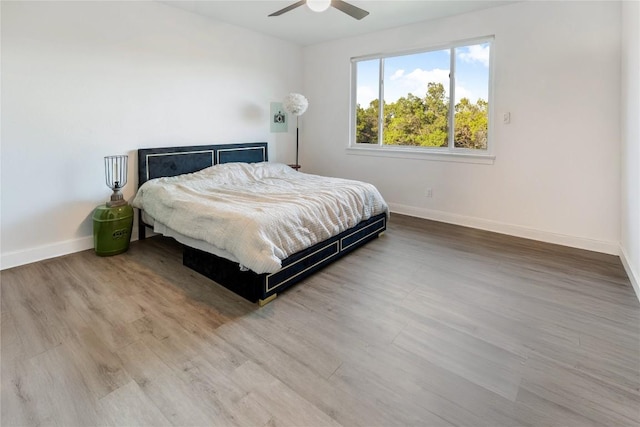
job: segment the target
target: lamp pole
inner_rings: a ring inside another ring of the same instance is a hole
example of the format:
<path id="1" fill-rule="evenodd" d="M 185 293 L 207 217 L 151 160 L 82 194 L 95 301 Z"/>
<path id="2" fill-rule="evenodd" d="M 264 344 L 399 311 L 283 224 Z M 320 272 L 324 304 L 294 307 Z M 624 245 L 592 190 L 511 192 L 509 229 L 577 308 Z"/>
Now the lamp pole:
<path id="1" fill-rule="evenodd" d="M 296 116 L 296 159 L 295 163 L 296 167 L 299 166 L 299 162 L 298 158 L 299 154 L 299 131 L 298 122 L 299 116 Z"/>

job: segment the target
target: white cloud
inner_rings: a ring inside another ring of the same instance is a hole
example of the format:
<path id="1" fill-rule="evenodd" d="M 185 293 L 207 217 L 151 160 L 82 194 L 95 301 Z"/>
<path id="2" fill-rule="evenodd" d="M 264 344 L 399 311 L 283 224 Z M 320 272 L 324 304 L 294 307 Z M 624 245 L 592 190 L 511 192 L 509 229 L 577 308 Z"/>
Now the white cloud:
<path id="1" fill-rule="evenodd" d="M 401 69 L 398 69 L 390 78 L 392 81 L 395 80 L 399 79 L 404 76 L 405 70 Z"/>
<path id="2" fill-rule="evenodd" d="M 426 70 L 417 68 L 407 74 L 404 70 L 398 70 L 392 75 L 391 79 L 394 83 L 392 84 L 388 83 L 385 87 L 385 100 L 388 102 L 394 102 L 401 97 L 405 96 L 409 93 L 419 97 L 424 97 L 427 91 L 428 83 L 442 83 L 447 94 L 449 90 L 449 70 L 440 69 Z"/>
<path id="3" fill-rule="evenodd" d="M 463 61 L 471 63 L 476 61 L 482 63 L 485 67 L 489 67 L 489 59 L 490 53 L 489 44 L 483 45 L 474 45 L 466 47 L 466 51 L 462 51 L 457 55 Z"/>
<path id="4" fill-rule="evenodd" d="M 378 92 L 377 88 L 374 88 L 370 86 L 358 86 L 357 91 L 357 101 L 362 108 L 367 108 L 372 100 L 378 99 Z"/>
<path id="5" fill-rule="evenodd" d="M 425 96 L 427 91 L 428 83 L 441 83 L 444 87 L 446 96 L 449 97 L 449 70 L 441 69 L 424 70 L 417 68 L 408 73 L 402 69 L 398 69 L 389 77 L 385 87 L 385 101 L 388 103 L 396 102 L 400 97 L 405 97 L 410 93 L 421 98 Z M 361 107 L 365 108 L 368 107 L 371 101 L 378 98 L 378 88 L 370 86 L 359 86 L 357 90 L 357 100 Z M 455 94 L 455 103 L 459 102 L 461 98 L 468 98 L 471 102 L 475 102 L 482 94 L 476 94 L 474 90 L 456 83 Z"/>
<path id="6" fill-rule="evenodd" d="M 468 98 L 471 102 L 475 102 L 474 96 L 473 93 L 462 86 L 456 85 L 455 92 L 455 102 L 457 103 L 463 98 Z"/>

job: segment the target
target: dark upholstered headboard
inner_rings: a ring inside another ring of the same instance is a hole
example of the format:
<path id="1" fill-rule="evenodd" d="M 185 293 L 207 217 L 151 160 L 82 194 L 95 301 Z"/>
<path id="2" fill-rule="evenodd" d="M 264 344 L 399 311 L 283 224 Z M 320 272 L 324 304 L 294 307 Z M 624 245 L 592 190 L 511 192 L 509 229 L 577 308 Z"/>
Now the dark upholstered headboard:
<path id="1" fill-rule="evenodd" d="M 244 143 L 213 145 L 152 148 L 138 150 L 138 188 L 150 179 L 174 176 L 182 174 L 196 172 L 216 164 L 236 162 L 253 163 L 268 161 L 267 142 L 257 142 L 255 143 Z M 146 229 L 140 212 L 138 217 L 139 221 L 138 231 L 140 240 L 145 239 Z"/>
<path id="2" fill-rule="evenodd" d="M 179 175 L 198 171 L 216 164 L 235 162 L 253 163 L 267 161 L 268 157 L 267 142 L 257 142 L 255 143 L 246 143 L 177 147 L 169 147 L 142 149 L 138 149 L 138 188 L 149 179 Z"/>

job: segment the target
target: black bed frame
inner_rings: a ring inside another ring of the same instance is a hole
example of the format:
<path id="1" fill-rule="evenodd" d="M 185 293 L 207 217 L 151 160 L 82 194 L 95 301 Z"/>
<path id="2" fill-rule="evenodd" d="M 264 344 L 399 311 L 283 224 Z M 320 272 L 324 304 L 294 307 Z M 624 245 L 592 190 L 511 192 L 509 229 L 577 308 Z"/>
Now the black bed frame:
<path id="1" fill-rule="evenodd" d="M 183 245 L 183 264 L 253 302 L 258 302 L 262 305 L 276 297 L 277 293 L 302 280 L 321 268 L 377 237 L 386 230 L 386 214 L 382 213 L 362 222 L 338 235 L 292 255 L 282 261 L 282 268 L 277 272 L 269 274 L 258 274 L 249 270 L 241 270 L 239 264 L 221 257 Z M 255 163 L 269 160 L 267 142 L 179 147 L 170 147 L 143 149 L 138 149 L 138 187 L 150 179 L 194 172 L 216 164 L 235 162 Z M 143 222 L 141 211 L 139 212 L 139 240 L 145 239 L 148 225 Z"/>

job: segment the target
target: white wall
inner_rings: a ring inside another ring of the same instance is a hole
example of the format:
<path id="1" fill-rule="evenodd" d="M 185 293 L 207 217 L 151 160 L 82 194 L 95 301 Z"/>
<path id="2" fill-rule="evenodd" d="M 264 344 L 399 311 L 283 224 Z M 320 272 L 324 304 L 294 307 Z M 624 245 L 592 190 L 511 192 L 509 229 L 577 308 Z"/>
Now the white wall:
<path id="1" fill-rule="evenodd" d="M 640 297 L 640 125 L 640 2 L 634 1 L 624 1 L 622 7 L 622 83 L 621 92 L 622 112 L 621 116 L 622 132 L 622 160 L 621 164 L 622 182 L 621 258 L 639 299 Z"/>
<path id="2" fill-rule="evenodd" d="M 394 211 L 614 254 L 619 252 L 620 219 L 620 4 L 616 2 L 536 2 L 519 3 L 343 40 L 310 46 L 304 49 L 304 88 L 311 105 L 303 117 L 301 161 L 306 171 L 365 180 L 376 184 Z M 473 164 L 351 155 L 346 152 L 349 133 L 350 57 L 431 46 L 486 35 L 494 35 L 494 127 L 491 142 L 494 146 L 496 158 L 494 165 Z M 506 111 L 511 112 L 511 125 L 502 125 L 498 119 Z M 433 188 L 433 199 L 424 197 L 426 187 Z"/>
<path id="3" fill-rule="evenodd" d="M 3 268 L 92 247 L 92 210 L 107 200 L 110 193 L 104 183 L 103 156 L 115 154 L 130 154 L 129 182 L 124 191 L 126 199 L 133 197 L 136 187 L 136 149 L 146 147 L 234 142 L 269 141 L 271 159 L 284 162 L 293 160 L 296 134 L 269 134 L 269 101 L 278 101 L 291 91 L 301 91 L 302 50 L 298 46 L 153 2 L 48 2 L 1 2 L 2 59 L 1 202 L 1 264 Z"/>

